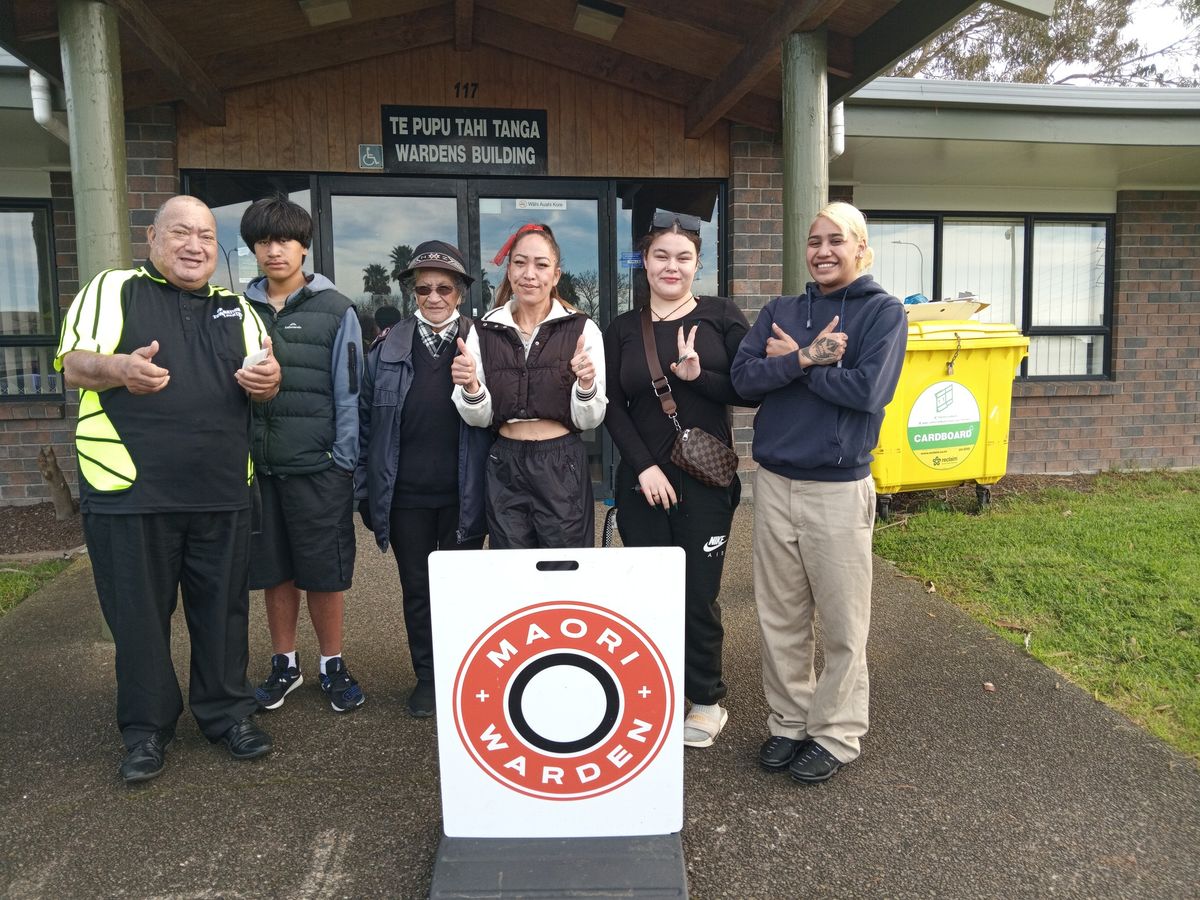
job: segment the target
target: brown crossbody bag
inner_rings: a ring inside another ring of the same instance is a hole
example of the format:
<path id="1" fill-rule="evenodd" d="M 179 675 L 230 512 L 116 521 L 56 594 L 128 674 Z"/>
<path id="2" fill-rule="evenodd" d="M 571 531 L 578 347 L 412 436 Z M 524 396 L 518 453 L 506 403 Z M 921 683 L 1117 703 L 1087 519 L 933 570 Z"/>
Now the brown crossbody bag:
<path id="1" fill-rule="evenodd" d="M 650 306 L 642 307 L 640 319 L 646 361 L 651 377 L 651 386 L 665 413 L 675 426 L 676 434 L 671 454 L 671 461 L 694 479 L 708 486 L 724 488 L 729 486 L 737 472 L 738 458 L 735 452 L 711 434 L 698 427 L 683 429 L 678 421 L 677 408 L 671 388 L 658 359 L 652 324 Z"/>

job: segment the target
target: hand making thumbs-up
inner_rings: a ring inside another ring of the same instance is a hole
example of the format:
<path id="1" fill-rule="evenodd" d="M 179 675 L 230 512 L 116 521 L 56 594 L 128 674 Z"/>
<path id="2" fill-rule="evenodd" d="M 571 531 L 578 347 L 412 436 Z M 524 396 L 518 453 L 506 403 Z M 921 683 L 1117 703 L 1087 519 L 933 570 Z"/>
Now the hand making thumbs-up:
<path id="1" fill-rule="evenodd" d="M 476 361 L 469 351 L 466 343 L 460 336 L 457 340 L 457 347 L 458 353 L 452 361 L 451 370 L 452 383 L 463 387 L 466 394 L 475 395 L 480 394 L 480 384 L 478 378 Z"/>
<path id="2" fill-rule="evenodd" d="M 571 369 L 578 380 L 580 388 L 584 391 L 591 390 L 595 377 L 595 367 L 586 348 L 584 337 L 581 333 L 577 341 L 575 350 L 570 362 Z"/>

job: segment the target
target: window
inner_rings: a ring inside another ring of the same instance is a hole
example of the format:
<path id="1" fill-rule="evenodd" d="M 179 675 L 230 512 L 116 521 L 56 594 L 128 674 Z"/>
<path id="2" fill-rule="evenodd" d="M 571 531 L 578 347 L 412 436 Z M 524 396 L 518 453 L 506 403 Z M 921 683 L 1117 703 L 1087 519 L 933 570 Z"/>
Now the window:
<path id="1" fill-rule="evenodd" d="M 37 200 L 0 200 L 0 401 L 46 398 L 64 398 L 64 383 L 52 364 L 58 340 L 59 316 L 50 201 Z"/>
<path id="2" fill-rule="evenodd" d="M 868 216 L 876 260 L 873 269 L 882 285 L 901 298 L 920 292 L 933 299 L 972 295 L 990 305 L 975 316 L 979 321 L 1014 324 L 1030 338 L 1029 357 L 1023 365 L 1023 375 L 1030 378 L 1095 378 L 1109 376 L 1112 303 L 1112 217 L 1033 214 L 904 214 L 874 213 Z"/>
<path id="3" fill-rule="evenodd" d="M 875 249 L 875 262 L 872 268 L 879 282 L 887 287 L 890 292 L 903 299 L 914 295 L 933 296 L 934 237 L 935 231 L 933 223 L 926 221 L 897 219 L 872 221 L 869 228 L 872 245 Z"/>

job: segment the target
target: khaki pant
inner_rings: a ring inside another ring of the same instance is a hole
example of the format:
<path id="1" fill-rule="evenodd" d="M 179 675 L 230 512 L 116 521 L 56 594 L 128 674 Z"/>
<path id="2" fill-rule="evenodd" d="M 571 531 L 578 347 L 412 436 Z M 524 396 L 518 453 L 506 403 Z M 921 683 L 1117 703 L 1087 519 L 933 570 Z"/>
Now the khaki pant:
<path id="1" fill-rule="evenodd" d="M 753 547 L 755 592 L 762 637 L 764 690 L 769 709 L 768 732 L 795 739 L 812 738 L 845 764 L 860 755 L 860 738 L 867 732 L 869 688 L 866 649 L 870 618 L 872 578 L 872 540 L 876 493 L 870 476 L 856 482 L 824 482 L 791 480 L 760 468 L 755 475 Z M 818 680 L 814 668 L 815 638 L 814 613 L 821 615 L 825 666 Z"/>

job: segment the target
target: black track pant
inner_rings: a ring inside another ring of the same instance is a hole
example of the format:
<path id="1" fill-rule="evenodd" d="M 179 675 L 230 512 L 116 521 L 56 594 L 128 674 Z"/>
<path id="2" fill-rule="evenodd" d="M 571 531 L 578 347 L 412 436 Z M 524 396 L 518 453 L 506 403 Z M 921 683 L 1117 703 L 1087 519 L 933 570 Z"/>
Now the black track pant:
<path id="1" fill-rule="evenodd" d="M 589 548 L 594 547 L 595 515 L 591 477 L 588 469 L 586 448 L 578 434 L 570 434 L 543 441 L 518 441 L 500 437 L 493 444 L 488 461 L 486 485 L 489 545 L 492 549 Z"/>
<path id="2" fill-rule="evenodd" d="M 725 556 L 733 515 L 740 500 L 740 482 L 736 477 L 728 488 L 714 488 L 703 485 L 670 464 L 661 467 L 671 482 L 679 499 L 678 507 L 669 512 L 658 506 L 651 507 L 637 489 L 639 480 L 631 467 L 623 462 L 618 467 L 616 484 L 617 524 L 623 545 L 628 547 L 677 546 L 685 550 L 685 653 L 684 680 L 685 696 L 694 703 L 709 705 L 726 696 L 728 688 L 722 678 L 722 651 L 724 632 L 718 600 Z"/>
<path id="3" fill-rule="evenodd" d="M 238 721 L 257 709 L 246 673 L 248 657 L 248 582 L 249 510 L 117 515 L 84 514 L 84 530 L 101 607 L 116 644 L 117 720 L 127 749 L 159 730 L 173 730 L 184 707 L 171 656 L 171 618 L 181 589 L 191 648 L 189 706 L 202 732 L 213 742 Z"/>
<path id="4" fill-rule="evenodd" d="M 403 610 L 412 664 L 417 680 L 434 681 L 434 670 L 430 602 L 429 555 L 436 550 L 477 550 L 482 548 L 483 537 L 459 545 L 455 536 L 460 507 L 454 506 L 425 509 L 392 507 L 390 518 L 390 544 L 395 554 L 403 595 Z"/>

